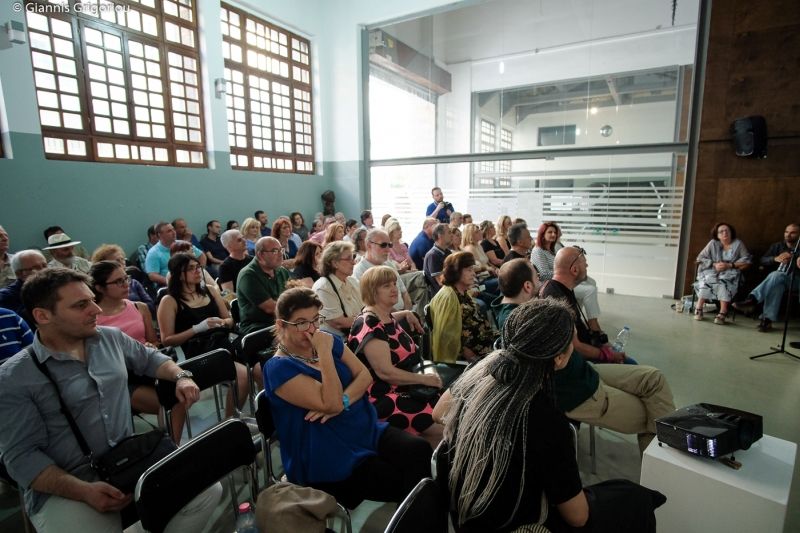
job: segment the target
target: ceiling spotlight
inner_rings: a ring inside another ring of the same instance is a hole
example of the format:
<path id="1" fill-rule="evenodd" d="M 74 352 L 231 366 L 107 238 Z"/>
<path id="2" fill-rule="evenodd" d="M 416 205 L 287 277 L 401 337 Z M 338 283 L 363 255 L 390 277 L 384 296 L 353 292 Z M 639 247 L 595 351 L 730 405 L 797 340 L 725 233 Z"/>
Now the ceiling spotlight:
<path id="1" fill-rule="evenodd" d="M 597 114 L 598 110 L 599 109 L 595 106 L 592 106 L 589 111 L 591 112 L 589 113 L 593 115 Z"/>

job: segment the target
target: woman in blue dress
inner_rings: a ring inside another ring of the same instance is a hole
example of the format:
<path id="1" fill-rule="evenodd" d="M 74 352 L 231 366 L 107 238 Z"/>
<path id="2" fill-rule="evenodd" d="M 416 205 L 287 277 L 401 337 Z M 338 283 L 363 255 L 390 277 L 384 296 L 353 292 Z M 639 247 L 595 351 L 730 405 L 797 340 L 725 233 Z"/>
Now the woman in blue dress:
<path id="1" fill-rule="evenodd" d="M 345 507 L 354 508 L 364 499 L 401 502 L 419 480 L 430 475 L 431 448 L 427 441 L 377 421 L 376 412 L 365 393 L 372 382 L 370 372 L 340 339 L 319 330 L 321 303 L 312 290 L 305 288 L 294 288 L 283 292 L 276 304 L 276 333 L 279 341 L 275 355 L 265 364 L 264 383 L 281 443 L 281 456 L 288 479 L 293 483 L 312 486 L 331 494 Z"/>

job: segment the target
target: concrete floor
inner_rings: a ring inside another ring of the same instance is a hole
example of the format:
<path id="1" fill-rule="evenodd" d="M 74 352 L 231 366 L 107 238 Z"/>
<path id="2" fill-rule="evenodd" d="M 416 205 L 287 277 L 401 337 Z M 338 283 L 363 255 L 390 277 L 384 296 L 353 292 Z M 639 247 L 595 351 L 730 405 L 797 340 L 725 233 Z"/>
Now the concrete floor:
<path id="1" fill-rule="evenodd" d="M 641 363 L 661 368 L 669 380 L 678 407 L 705 401 L 761 414 L 764 418 L 764 433 L 793 442 L 800 442 L 800 362 L 783 355 L 775 355 L 755 361 L 750 361 L 749 356 L 769 351 L 781 340 L 781 330 L 763 334 L 756 331 L 757 322 L 739 315 L 734 323 L 724 326 L 714 325 L 712 319 L 697 323 L 688 314 L 678 314 L 670 309 L 671 300 L 613 295 L 601 295 L 602 327 L 611 334 L 625 325 L 631 326 L 632 334 L 627 351 Z M 597 430 L 597 475 L 591 475 L 588 448 L 588 432 L 584 427 L 579 436 L 579 463 L 584 483 L 589 484 L 606 479 L 620 477 L 639 481 L 640 461 L 635 438 L 603 430 Z M 395 508 L 393 504 L 366 502 L 352 513 L 354 531 L 365 533 L 382 532 Z M 9 533 L 22 532 L 17 495 L 5 488 L 0 493 L 0 530 Z M 800 467 L 796 461 L 784 531 L 788 533 L 800 531 Z M 233 529 L 233 521 L 225 500 L 208 531 L 226 532 Z M 788 340 L 800 340 L 800 322 L 796 319 L 790 323 Z M 248 491 L 241 491 L 241 499 L 246 498 Z"/>

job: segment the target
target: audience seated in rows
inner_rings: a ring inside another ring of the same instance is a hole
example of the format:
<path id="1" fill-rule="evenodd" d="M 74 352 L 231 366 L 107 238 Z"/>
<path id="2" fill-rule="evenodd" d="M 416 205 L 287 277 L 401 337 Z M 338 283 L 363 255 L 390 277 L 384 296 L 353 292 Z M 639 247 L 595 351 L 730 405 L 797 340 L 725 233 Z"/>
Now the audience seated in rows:
<path id="1" fill-rule="evenodd" d="M 353 244 L 345 241 L 336 241 L 327 245 L 322 251 L 320 263 L 320 276 L 314 283 L 312 288 L 322 304 L 320 313 L 324 320 L 321 329 L 326 332 L 342 338 L 346 340 L 355 319 L 360 313 L 363 306 L 359 290 L 359 282 L 353 275 L 355 257 Z"/>
<path id="2" fill-rule="evenodd" d="M 95 301 L 102 311 L 96 318 L 98 326 L 116 327 L 139 343 L 152 347 L 156 347 L 158 340 L 153 324 L 153 318 L 147 305 L 127 299 L 130 278 L 123 267 L 116 261 L 100 260 L 93 263 L 90 273 Z M 132 369 L 128 369 L 127 385 L 132 409 L 136 411 L 151 414 L 159 414 L 160 405 L 155 388 L 155 380 L 135 373 Z M 181 404 L 177 404 L 172 412 L 172 435 L 179 444 L 186 413 Z"/>
<path id="3" fill-rule="evenodd" d="M 272 235 L 267 214 L 262 210 L 256 210 L 253 217 L 259 222 L 259 231 L 261 237 L 270 236 Z"/>
<path id="4" fill-rule="evenodd" d="M 82 257 L 75 255 L 75 246 L 82 241 L 73 241 L 66 233 L 53 233 L 48 239 L 48 246 L 42 250 L 49 251 L 53 259 L 47 263 L 49 267 L 61 267 L 86 273 L 88 273 L 91 266 L 90 262 Z"/>
<path id="5" fill-rule="evenodd" d="M 37 323 L 38 331 L 30 350 L 22 350 L 0 367 L 0 419 L 4 422 L 0 436 L 0 451 L 9 474 L 24 489 L 26 510 L 36 530 L 42 533 L 60 533 L 66 531 L 120 531 L 120 511 L 132 503 L 132 496 L 98 480 L 77 443 L 74 433 L 60 409 L 57 389 L 91 450 L 98 455 L 105 454 L 112 445 L 132 435 L 131 408 L 126 381 L 127 367 L 138 374 L 176 382 L 176 396 L 186 408 L 199 399 L 199 388 L 190 378 L 180 376 L 181 369 L 168 357 L 135 341 L 117 329 L 96 326 L 95 318 L 102 310 L 94 303 L 88 275 L 63 268 L 47 268 L 29 278 L 23 289 L 23 299 Z M 207 525 L 221 495 L 221 485 L 215 484 L 184 507 L 168 524 L 166 531 L 198 531 Z M 46 366 L 55 383 L 55 388 L 34 363 L 34 359 Z"/>
<path id="6" fill-rule="evenodd" d="M 497 327 L 501 330 L 509 314 L 518 306 L 536 297 L 541 286 L 536 270 L 526 259 L 516 258 L 503 264 L 499 270 L 498 277 L 501 295 L 491 304 Z"/>
<path id="7" fill-rule="evenodd" d="M 13 283 L 16 278 L 11 263 L 11 258 L 13 254 L 9 254 L 10 239 L 8 234 L 2 226 L 0 226 L 0 289 Z"/>
<path id="8" fill-rule="evenodd" d="M 188 226 L 188 224 L 184 218 L 177 218 L 171 222 L 176 234 L 176 240 L 181 240 L 189 242 L 195 247 L 199 249 L 201 248 L 200 242 L 196 235 L 191 230 Z"/>
<path id="9" fill-rule="evenodd" d="M 322 244 L 323 248 L 332 242 L 339 241 L 343 240 L 345 234 L 345 230 L 343 225 L 338 222 L 333 222 L 327 226 L 323 240 Z"/>
<path id="10" fill-rule="evenodd" d="M 459 227 L 452 224 L 450 225 L 451 237 L 449 248 L 451 252 L 456 252 L 461 251 L 461 244 L 463 235 Z"/>
<path id="11" fill-rule="evenodd" d="M 447 256 L 451 254 L 449 247 L 451 236 L 451 230 L 447 224 L 442 223 L 435 225 L 432 234 L 434 245 L 426 254 L 423 263 L 423 271 L 427 284 L 430 289 L 431 294 L 435 295 L 441 287 L 439 278 L 443 270 L 444 262 Z"/>
<path id="12" fill-rule="evenodd" d="M 704 307 L 706 300 L 715 300 L 719 302 L 720 309 L 714 320 L 714 324 L 725 325 L 730 305 L 739 288 L 742 281 L 742 272 L 750 267 L 752 263 L 752 257 L 743 242 L 736 237 L 736 230 L 732 225 L 722 222 L 715 225 L 711 233 L 711 239 L 697 257 L 696 261 L 699 265 L 697 280 L 698 299 L 695 314 L 695 320 L 703 320 Z"/>
<path id="13" fill-rule="evenodd" d="M 531 261 L 537 270 L 541 280 L 546 281 L 552 278 L 555 255 L 563 246 L 560 242 L 561 230 L 557 223 L 550 221 L 546 221 L 539 226 L 537 233 L 534 248 L 531 253 Z M 599 337 L 603 334 L 599 322 L 600 311 L 596 281 L 588 276 L 585 280 L 579 283 L 574 289 L 575 296 L 582 309 L 585 310 L 585 317 L 590 329 L 596 332 Z"/>
<path id="14" fill-rule="evenodd" d="M 595 425 L 628 434 L 637 434 L 641 453 L 655 436 L 655 420 L 675 410 L 671 392 L 665 377 L 657 368 L 632 364 L 606 364 L 590 365 L 586 361 L 616 363 L 625 362 L 626 354 L 614 352 L 607 344 L 597 347 L 590 345 L 588 325 L 583 321 L 572 289 L 585 274 L 587 267 L 585 254 L 576 247 L 565 247 L 556 254 L 554 277 L 543 285 L 539 296 L 565 300 L 574 311 L 577 334 L 573 339 L 574 352 L 564 368 L 556 372 L 555 379 L 558 406 L 570 419 Z"/>
<path id="15" fill-rule="evenodd" d="M 355 252 L 357 256 L 356 262 L 359 262 L 366 255 L 367 247 L 367 239 L 368 229 L 360 227 L 354 232 L 352 241 L 355 247 Z"/>
<path id="16" fill-rule="evenodd" d="M 246 240 L 247 251 L 251 256 L 255 256 L 255 244 L 261 237 L 261 223 L 255 218 L 249 217 L 244 219 L 239 229 Z"/>
<path id="17" fill-rule="evenodd" d="M 433 230 L 438 222 L 435 218 L 429 217 L 424 220 L 422 229 L 418 235 L 414 238 L 409 247 L 409 255 L 414 263 L 417 270 L 423 271 L 423 266 L 424 258 L 427 253 L 434 245 Z"/>
<path id="18" fill-rule="evenodd" d="M 463 214 L 457 211 L 453 211 L 450 216 L 450 220 L 449 225 L 451 229 L 455 229 L 460 228 L 463 222 Z"/>
<path id="19" fill-rule="evenodd" d="M 361 299 L 366 305 L 353 322 L 348 339 L 348 346 L 371 372 L 373 381 L 368 390 L 369 398 L 377 410 L 378 418 L 397 428 L 426 438 L 434 449 L 441 439 L 443 427 L 433 421 L 432 411 L 440 394 L 436 389 L 442 389 L 442 381 L 437 373 L 417 373 L 412 370 L 421 360 L 415 342 L 393 315 L 393 308 L 399 296 L 394 270 L 385 266 L 379 266 L 368 269 L 360 280 Z M 432 392 L 418 386 L 433 388 Z"/>
<path id="20" fill-rule="evenodd" d="M 168 263 L 170 258 L 170 248 L 176 239 L 176 233 L 174 228 L 171 223 L 161 221 L 154 226 L 159 240 L 148 251 L 145 260 L 145 271 L 152 282 L 160 286 L 167 286 Z M 205 264 L 205 255 L 198 247 L 193 247 L 193 252 L 201 266 Z"/>
<path id="21" fill-rule="evenodd" d="M 510 313 L 503 329 L 502 347 L 468 369 L 440 401 L 434 411 L 434 418 L 445 421 L 445 442 L 444 461 L 437 461 L 438 471 L 448 490 L 455 530 L 466 532 L 515 531 L 539 531 L 534 524 L 544 524 L 548 531 L 616 531 L 653 533 L 657 530 L 654 509 L 665 502 L 664 496 L 626 480 L 607 481 L 583 489 L 576 459 L 576 452 L 568 419 L 555 407 L 559 397 L 556 376 L 566 368 L 574 355 L 571 340 L 574 329 L 574 316 L 566 305 L 545 300 L 526 303 Z"/>
<path id="22" fill-rule="evenodd" d="M 207 286 L 212 286 L 218 290 L 219 289 L 215 280 L 207 270 L 203 266 L 200 262 L 203 257 L 202 253 L 199 258 L 196 254 L 196 249 L 190 242 L 181 240 L 175 240 L 170 247 L 170 257 L 172 257 L 179 253 L 186 253 L 198 260 L 202 271 L 202 283 Z M 171 273 L 167 273 L 167 283 L 168 285 Z"/>
<path id="23" fill-rule="evenodd" d="M 292 228 L 294 233 L 298 235 L 302 241 L 307 241 L 309 234 L 309 229 L 305 226 L 305 222 L 302 214 L 298 212 L 294 212 L 290 214 L 290 219 L 292 223 Z"/>
<path id="24" fill-rule="evenodd" d="M 441 278 L 442 288 L 431 301 L 430 310 L 433 320 L 433 327 L 431 332 L 432 346 L 432 354 L 435 361 L 453 363 L 460 357 L 471 361 L 490 352 L 496 335 L 494 329 L 474 298 L 478 294 L 475 285 L 474 257 L 468 252 L 455 252 L 445 259 Z"/>
<path id="25" fill-rule="evenodd" d="M 281 442 L 280 453 L 289 482 L 315 487 L 332 495 L 344 506 L 352 509 L 364 500 L 401 502 L 420 479 L 430 475 L 431 447 L 425 440 L 378 421 L 366 393 L 372 379 L 368 370 L 339 338 L 319 330 L 321 303 L 311 289 L 292 288 L 282 294 L 277 303 L 277 333 L 279 341 L 275 356 L 269 359 L 264 368 L 264 384 Z"/>
<path id="26" fill-rule="evenodd" d="M 503 263 L 505 253 L 496 240 L 496 232 L 494 224 L 490 221 L 484 219 L 479 226 L 483 236 L 483 238 L 480 242 L 480 246 L 486 256 L 488 263 L 498 269 Z"/>
<path id="27" fill-rule="evenodd" d="M 510 248 L 503 259 L 504 263 L 513 259 L 522 258 L 529 259 L 532 245 L 532 239 L 529 231 L 526 225 L 521 223 L 511 225 L 508 229 L 507 238 Z"/>
<path id="28" fill-rule="evenodd" d="M 0 307 L 0 366 L 8 359 L 33 342 L 33 334 L 27 322 L 15 312 L 6 308 Z"/>
<path id="29" fill-rule="evenodd" d="M 344 240 L 352 242 L 354 233 L 358 230 L 359 226 L 359 222 L 354 219 L 348 219 L 344 225 L 345 229 L 345 235 L 342 240 Z"/>
<path id="30" fill-rule="evenodd" d="M 361 226 L 366 229 L 370 230 L 374 229 L 373 215 L 370 210 L 363 210 L 360 215 Z"/>
<path id="31" fill-rule="evenodd" d="M 240 315 L 239 331 L 244 335 L 273 325 L 275 321 L 275 304 L 279 296 L 285 289 L 290 276 L 289 271 L 280 265 L 283 260 L 280 242 L 272 237 L 262 237 L 256 242 L 254 259 L 240 271 L 237 281 L 237 299 Z"/>
<path id="32" fill-rule="evenodd" d="M 239 273 L 253 258 L 247 254 L 246 240 L 238 229 L 231 229 L 224 232 L 220 238 L 220 242 L 225 248 L 229 255 L 221 264 L 219 270 L 218 284 L 221 290 L 230 293 L 236 293 L 236 284 Z"/>
<path id="33" fill-rule="evenodd" d="M 496 234 L 496 241 L 506 255 L 511 251 L 511 245 L 508 239 L 508 231 L 512 225 L 512 219 L 507 215 L 501 215 L 498 220 L 495 226 Z"/>
<path id="34" fill-rule="evenodd" d="M 217 220 L 212 220 L 207 223 L 206 228 L 207 232 L 202 238 L 200 242 L 200 246 L 205 253 L 207 261 L 206 266 L 213 277 L 219 277 L 219 267 L 228 256 L 229 254 L 222 243 L 220 238 L 222 231 L 220 222 Z"/>
<path id="35" fill-rule="evenodd" d="M 52 235 L 65 233 L 62 227 L 57 225 L 47 227 L 43 230 L 44 240 L 49 244 L 49 239 Z M 74 255 L 88 260 L 91 257 L 86 249 L 81 243 L 76 241 L 73 252 Z M 53 257 L 49 250 L 43 247 L 42 251 L 48 262 L 52 261 Z"/>
<path id="36" fill-rule="evenodd" d="M 28 324 L 32 328 L 36 329 L 36 324 L 26 308 L 22 298 L 22 288 L 25 281 L 35 273 L 48 267 L 45 257 L 39 250 L 30 249 L 17 252 L 11 259 L 11 267 L 15 273 L 16 279 L 14 282 L 0 290 L 0 307 L 6 308 L 13 311 L 22 317 Z"/>
<path id="37" fill-rule="evenodd" d="M 203 287 L 201 283 L 203 271 L 197 259 L 188 253 L 177 253 L 169 260 L 169 271 L 170 277 L 167 287 L 167 293 L 159 303 L 157 315 L 162 344 L 168 346 L 180 346 L 187 359 L 194 357 L 217 348 L 232 349 L 227 336 L 234 326 L 233 320 L 224 301 L 214 285 Z M 249 386 L 246 369 L 240 364 L 236 362 L 239 407 L 245 402 Z M 234 411 L 232 396 L 229 392 L 225 415 L 230 416 Z"/>
<path id="38" fill-rule="evenodd" d="M 793 285 L 789 288 L 790 278 L 790 270 L 792 253 L 800 236 L 800 224 L 794 223 L 785 227 L 783 240 L 772 244 L 765 254 L 760 259 L 760 265 L 769 272 L 766 278 L 753 290 L 743 302 L 733 304 L 734 307 L 748 314 L 752 313 L 758 304 L 763 304 L 763 311 L 759 317 L 761 320 L 758 327 L 759 332 L 769 332 L 772 328 L 772 323 L 777 320 L 784 293 L 788 289 L 792 291 L 797 290 L 800 285 L 800 275 L 795 273 Z M 800 271 L 800 258 L 798 258 L 796 268 Z"/>
<path id="39" fill-rule="evenodd" d="M 311 288 L 316 281 L 320 278 L 320 263 L 322 256 L 322 246 L 312 241 L 306 241 L 300 247 L 295 258 L 295 266 L 291 274 L 292 279 L 296 280 L 303 286 Z"/>
<path id="40" fill-rule="evenodd" d="M 392 245 L 389 249 L 389 258 L 397 265 L 398 271 L 402 274 L 418 270 L 410 256 L 408 246 L 402 240 L 402 227 L 397 219 L 391 217 L 386 220 L 383 229 L 387 234 Z"/>
<path id="41" fill-rule="evenodd" d="M 282 249 L 282 266 L 288 269 L 292 269 L 295 263 L 295 259 L 299 247 L 292 238 L 292 229 L 291 224 L 288 218 L 280 217 L 274 223 L 270 234 L 279 241 Z"/>
<path id="42" fill-rule="evenodd" d="M 91 260 L 92 264 L 102 261 L 113 261 L 124 269 L 126 269 L 126 260 L 124 250 L 119 246 L 115 244 L 102 244 L 93 251 Z M 153 316 L 156 311 L 155 303 L 143 285 L 137 280 L 128 275 L 129 278 L 127 299 L 133 302 L 141 302 L 147 306 Z"/>

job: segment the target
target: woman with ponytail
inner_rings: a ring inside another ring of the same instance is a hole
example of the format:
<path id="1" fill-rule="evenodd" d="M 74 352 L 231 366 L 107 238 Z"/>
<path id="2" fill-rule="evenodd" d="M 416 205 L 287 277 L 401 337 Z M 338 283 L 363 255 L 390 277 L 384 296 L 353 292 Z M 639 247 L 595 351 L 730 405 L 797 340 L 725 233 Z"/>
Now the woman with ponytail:
<path id="1" fill-rule="evenodd" d="M 503 325 L 502 346 L 468 369 L 439 402 L 433 414 L 435 420 L 443 420 L 445 427 L 447 473 L 439 472 L 441 479 L 447 479 L 454 525 L 459 532 L 513 531 L 522 526 L 542 524 L 553 532 L 593 532 L 620 531 L 655 532 L 654 509 L 665 501 L 665 496 L 625 480 L 615 480 L 584 488 L 579 475 L 572 432 L 567 419 L 556 407 L 553 377 L 555 371 L 565 367 L 572 354 L 572 341 L 575 333 L 574 316 L 569 308 L 558 300 L 531 300 L 515 309 Z"/>

